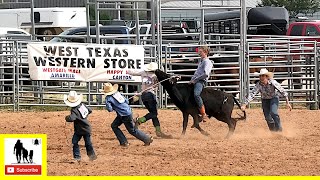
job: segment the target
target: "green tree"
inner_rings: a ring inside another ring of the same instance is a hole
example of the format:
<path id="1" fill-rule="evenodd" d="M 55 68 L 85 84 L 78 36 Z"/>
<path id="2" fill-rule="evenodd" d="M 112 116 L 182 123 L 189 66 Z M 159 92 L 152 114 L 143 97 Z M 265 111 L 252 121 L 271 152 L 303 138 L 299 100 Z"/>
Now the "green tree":
<path id="1" fill-rule="evenodd" d="M 99 14 L 99 20 L 100 24 L 105 25 L 109 24 L 111 19 L 110 15 L 106 12 L 104 11 L 100 11 Z M 95 15 L 95 9 L 94 5 L 90 5 L 89 8 L 89 9 L 90 25 L 92 26 L 96 24 L 95 21 L 96 20 Z"/>
<path id="2" fill-rule="evenodd" d="M 284 7 L 287 9 L 291 17 L 295 17 L 296 15 L 300 13 L 307 14 L 312 14 L 318 11 L 320 3 L 319 2 L 320 0 L 261 0 L 261 4 L 260 2 L 259 6 L 267 6 Z"/>

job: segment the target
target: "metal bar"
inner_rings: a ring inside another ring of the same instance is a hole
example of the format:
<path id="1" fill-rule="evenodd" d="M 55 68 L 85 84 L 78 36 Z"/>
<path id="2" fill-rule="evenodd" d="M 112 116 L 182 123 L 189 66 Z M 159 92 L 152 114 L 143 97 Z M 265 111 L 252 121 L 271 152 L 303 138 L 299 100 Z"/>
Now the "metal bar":
<path id="1" fill-rule="evenodd" d="M 121 6 L 120 8 L 121 2 L 117 2 L 115 3 L 115 7 L 117 10 L 117 19 L 120 20 L 121 20 Z"/>
<path id="2" fill-rule="evenodd" d="M 157 25 L 156 23 L 157 31 L 157 52 L 158 50 L 157 59 L 158 57 L 157 61 L 160 63 L 161 63 L 162 55 L 162 32 L 161 15 L 162 10 L 161 7 L 161 0 L 158 0 L 157 3 Z M 161 88 L 159 90 L 160 96 L 159 96 L 161 100 L 160 101 L 160 108 L 163 108 L 163 95 L 164 91 L 162 85 Z"/>
<path id="3" fill-rule="evenodd" d="M 31 21 L 31 30 L 32 40 L 35 40 L 36 39 L 35 34 L 36 34 L 35 32 L 35 28 L 34 13 L 34 0 L 30 0 L 31 11 L 30 15 Z"/>
<path id="4" fill-rule="evenodd" d="M 120 12 L 121 11 L 152 11 L 150 9 L 142 8 L 130 9 L 132 8 L 122 8 L 118 11 Z M 104 10 L 107 11 L 113 11 L 116 9 L 114 8 L 97 8 L 98 11 Z"/>
<path id="5" fill-rule="evenodd" d="M 140 39 L 140 30 L 139 26 L 140 28 L 139 21 L 139 11 L 135 11 L 136 13 L 136 18 L 135 16 L 136 22 L 136 45 L 140 45 L 141 44 Z M 138 2 L 135 2 L 134 5 L 135 8 L 133 9 L 136 10 L 138 9 Z"/>
<path id="6" fill-rule="evenodd" d="M 91 105 L 91 82 L 87 82 L 88 87 L 87 85 L 88 89 L 88 93 L 87 100 L 89 105 Z"/>
<path id="7" fill-rule="evenodd" d="M 96 1 L 102 3 L 107 2 L 149 2 L 152 0 L 98 0 Z"/>
<path id="8" fill-rule="evenodd" d="M 253 56 L 266 56 L 281 55 L 313 55 L 313 52 L 303 53 L 283 53 L 285 52 L 277 53 L 273 53 L 269 52 L 271 53 L 250 53 L 252 57 Z"/>
<path id="9" fill-rule="evenodd" d="M 98 10 L 99 6 L 99 2 L 98 0 L 94 0 L 96 1 L 95 8 L 95 15 L 96 25 L 95 23 L 96 27 L 96 44 L 100 44 L 100 28 L 99 21 L 100 17 L 99 14 L 100 12 Z"/>
<path id="10" fill-rule="evenodd" d="M 156 8 L 154 6 L 156 5 L 155 0 L 152 0 L 151 3 L 150 8 L 151 6 L 151 29 L 152 45 L 155 45 L 156 44 L 155 37 L 155 20 L 156 16 L 155 12 Z M 156 57 L 155 54 L 154 57 Z"/>
<path id="11" fill-rule="evenodd" d="M 168 48 L 166 46 L 165 49 L 165 63 L 164 72 L 167 73 L 170 71 L 172 70 L 169 70 L 168 72 L 168 57 L 167 59 L 168 55 L 167 57 L 168 52 Z M 164 98 L 165 104 L 164 108 L 165 107 L 166 108 L 168 104 L 168 94 L 167 93 L 163 94 L 166 96 Z"/>
<path id="12" fill-rule="evenodd" d="M 179 10 L 200 10 L 205 9 L 203 10 L 219 9 L 232 9 L 237 10 L 235 9 L 240 9 L 240 7 L 234 7 L 236 6 L 228 7 L 223 6 L 209 7 L 205 6 L 203 7 L 179 7 Z M 177 10 L 177 7 L 163 7 L 160 9 L 165 10 Z"/>
<path id="13" fill-rule="evenodd" d="M 19 64 L 18 59 L 18 48 L 17 43 L 16 41 L 14 50 L 15 52 L 15 57 L 13 59 L 14 62 L 13 62 L 15 66 L 13 69 L 13 75 L 12 73 L 13 78 L 13 82 L 12 86 L 13 90 L 13 104 L 14 104 L 13 108 L 14 112 L 18 109 L 19 112 L 19 110 L 18 105 L 16 99 L 17 98 L 19 94 L 17 94 L 19 86 L 17 84 L 17 88 L 15 83 L 19 84 L 19 72 L 18 74 L 19 70 L 18 65 Z M 18 80 L 16 83 L 16 78 Z"/>
<path id="14" fill-rule="evenodd" d="M 89 43 L 90 41 L 90 9 L 89 0 L 83 0 L 85 1 L 86 9 L 86 21 L 87 29 L 86 42 Z"/>
<path id="15" fill-rule="evenodd" d="M 248 72 L 249 72 L 245 64 L 247 64 L 249 57 L 247 60 L 246 57 L 246 51 L 248 51 L 247 47 L 246 49 L 247 41 L 247 22 L 246 5 L 245 1 L 240 1 L 240 5 L 241 7 L 240 12 L 241 10 L 240 21 L 240 38 L 239 51 L 240 55 L 239 59 L 241 64 L 240 65 L 241 69 L 240 71 L 240 75 L 242 78 L 240 81 L 240 88 L 241 86 L 240 95 L 240 102 L 244 102 L 246 97 L 246 93 L 247 95 L 249 91 L 248 84 L 248 79 L 249 79 L 247 71 Z"/>
<path id="16" fill-rule="evenodd" d="M 200 7 L 202 8 L 201 11 L 201 31 L 200 40 L 201 44 L 204 44 L 205 43 L 204 30 L 204 14 L 205 14 L 203 6 L 203 0 L 200 0 Z"/>
<path id="17" fill-rule="evenodd" d="M 316 101 L 315 104 L 315 108 L 312 109 L 319 109 L 318 97 L 319 87 L 318 85 L 319 81 L 319 63 L 317 59 L 318 55 L 317 52 L 318 54 L 317 47 L 317 42 L 314 42 L 314 58 L 315 66 L 314 75 L 316 78 L 314 82 L 314 89 L 315 87 L 314 96 L 314 100 Z"/>

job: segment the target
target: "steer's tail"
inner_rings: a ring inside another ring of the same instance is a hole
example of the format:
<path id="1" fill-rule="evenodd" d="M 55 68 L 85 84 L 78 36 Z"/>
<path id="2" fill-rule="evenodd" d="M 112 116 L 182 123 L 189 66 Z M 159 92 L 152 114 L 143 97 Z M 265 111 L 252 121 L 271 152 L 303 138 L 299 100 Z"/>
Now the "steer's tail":
<path id="1" fill-rule="evenodd" d="M 237 121 L 240 120 L 246 120 L 246 112 L 242 110 L 240 111 L 242 111 L 244 115 L 242 117 L 238 112 L 237 114 L 241 117 L 239 118 L 232 118 Z M 233 96 L 234 101 L 237 105 L 239 108 L 240 110 L 241 108 L 241 106 L 238 100 Z"/>

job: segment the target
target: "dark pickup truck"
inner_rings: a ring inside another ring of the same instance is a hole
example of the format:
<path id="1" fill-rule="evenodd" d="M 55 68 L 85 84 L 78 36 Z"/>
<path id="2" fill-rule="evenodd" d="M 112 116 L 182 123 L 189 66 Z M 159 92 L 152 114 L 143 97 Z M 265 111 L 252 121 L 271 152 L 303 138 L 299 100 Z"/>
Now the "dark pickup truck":
<path id="1" fill-rule="evenodd" d="M 87 27 L 80 27 L 76 28 L 71 28 L 63 32 L 58 36 L 53 38 L 50 42 L 71 42 L 86 43 L 90 43 L 88 42 L 87 41 Z M 129 33 L 129 28 L 125 26 L 101 26 L 100 28 L 99 26 L 101 36 L 120 35 L 128 35 Z M 130 40 L 128 38 L 122 37 L 123 38 L 119 39 L 118 38 L 114 40 L 110 39 L 100 38 L 101 44 L 130 44 Z M 96 27 L 94 27 L 96 26 L 90 27 L 90 35 L 95 37 L 96 33 Z M 94 43 L 97 41 L 93 37 L 92 42 Z"/>

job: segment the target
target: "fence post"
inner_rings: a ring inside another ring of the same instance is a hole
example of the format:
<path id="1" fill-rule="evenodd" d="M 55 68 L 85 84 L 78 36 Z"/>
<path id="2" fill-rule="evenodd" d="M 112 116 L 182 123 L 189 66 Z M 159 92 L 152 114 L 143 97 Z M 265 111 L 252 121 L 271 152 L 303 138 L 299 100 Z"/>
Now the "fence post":
<path id="1" fill-rule="evenodd" d="M 318 89 L 319 72 L 317 53 L 317 41 L 314 41 L 314 62 L 315 66 L 314 73 L 315 80 L 314 81 L 314 90 L 315 88 L 314 97 L 315 103 L 312 103 L 312 106 L 309 108 L 312 110 L 317 110 L 319 109 L 318 102 Z"/>
<path id="2" fill-rule="evenodd" d="M 245 1 L 240 1 L 240 7 L 241 5 L 240 12 L 241 12 L 240 17 L 240 38 L 239 52 L 240 58 L 240 62 L 241 64 L 245 64 L 246 60 L 246 53 L 247 35 L 247 23 L 246 18 L 247 20 L 246 11 L 246 5 Z M 241 79 L 240 82 L 240 86 L 242 86 L 244 87 L 242 87 L 238 89 L 243 89 L 245 92 L 244 86 L 243 85 L 247 85 L 248 83 L 246 80 L 248 79 L 246 78 L 245 77 L 241 84 Z M 245 98 L 246 93 L 240 91 L 240 101 L 243 102 Z M 244 76 L 250 72 L 248 70 L 247 72 L 243 70 L 238 72 L 242 72 Z"/>
<path id="3" fill-rule="evenodd" d="M 244 102 L 247 94 L 248 93 L 249 83 L 248 83 L 250 78 L 249 73 L 249 54 L 246 54 L 244 50 L 241 50 L 241 48 L 240 43 L 238 46 L 239 56 L 240 54 L 239 59 L 240 67 L 239 71 L 240 79 L 240 85 L 239 89 L 240 91 L 239 96 L 239 100 L 242 104 Z M 243 54 L 242 56 L 241 58 L 241 54 Z M 248 47 L 250 46 L 248 45 L 247 45 Z M 245 47 L 244 45 L 243 47 Z"/>
<path id="4" fill-rule="evenodd" d="M 13 63 L 12 61 L 13 65 L 13 105 L 14 103 L 13 108 L 14 112 L 18 109 L 19 112 L 19 105 L 17 99 L 19 99 L 19 69 L 18 52 L 18 48 L 17 41 L 14 41 L 13 56 L 14 54 Z"/>
<path id="5" fill-rule="evenodd" d="M 165 67 L 164 70 L 166 74 L 167 72 L 167 70 L 168 66 L 167 68 L 168 62 L 167 56 L 168 52 L 168 48 L 166 45 L 165 50 Z M 163 90 L 163 87 L 162 90 L 163 93 L 162 94 L 164 93 L 165 92 L 165 108 L 167 108 L 168 104 L 168 97 L 167 93 Z"/>
<path id="6" fill-rule="evenodd" d="M 87 99 L 89 107 L 91 104 L 91 97 L 92 99 L 91 92 L 91 82 L 87 82 L 88 92 Z"/>

